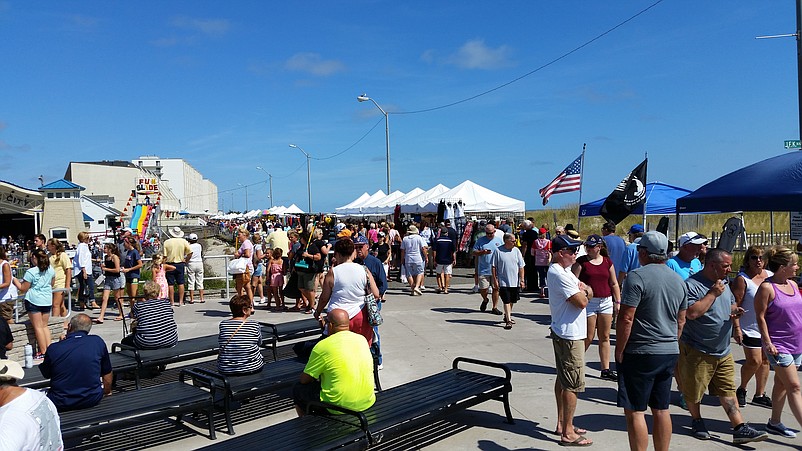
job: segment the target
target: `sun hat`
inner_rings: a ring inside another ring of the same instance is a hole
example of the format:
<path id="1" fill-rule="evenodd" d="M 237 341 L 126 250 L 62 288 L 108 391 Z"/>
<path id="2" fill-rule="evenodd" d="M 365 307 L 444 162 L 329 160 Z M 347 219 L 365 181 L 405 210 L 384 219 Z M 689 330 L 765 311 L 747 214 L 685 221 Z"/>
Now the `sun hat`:
<path id="1" fill-rule="evenodd" d="M 184 232 L 182 231 L 180 227 L 176 226 L 169 229 L 169 235 L 173 237 L 174 238 L 181 238 L 184 236 Z"/>
<path id="2" fill-rule="evenodd" d="M 0 360 L 0 380 L 18 380 L 23 379 L 24 375 L 24 371 L 20 364 L 15 361 L 7 359 L 3 359 L 5 360 Z"/>
<path id="3" fill-rule="evenodd" d="M 410 225 L 407 230 L 407 234 L 418 234 L 419 232 L 417 227 L 413 225 Z"/>

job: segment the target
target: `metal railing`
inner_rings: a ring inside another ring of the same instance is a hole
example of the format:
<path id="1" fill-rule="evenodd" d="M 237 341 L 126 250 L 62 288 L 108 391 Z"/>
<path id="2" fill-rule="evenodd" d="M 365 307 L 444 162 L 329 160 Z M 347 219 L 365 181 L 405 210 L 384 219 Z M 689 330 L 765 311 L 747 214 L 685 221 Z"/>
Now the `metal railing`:
<path id="1" fill-rule="evenodd" d="M 15 324 L 19 322 L 20 313 L 25 302 L 19 302 L 25 300 L 25 295 L 20 295 L 13 299 L 9 299 L 0 301 L 0 303 L 7 303 L 14 302 L 14 318 Z M 52 292 L 55 293 L 59 292 L 63 292 L 67 293 L 67 298 L 66 302 L 68 307 L 68 311 L 65 318 L 69 318 L 72 313 L 72 296 L 71 289 L 65 288 L 61 288 L 59 289 L 53 289 Z"/>

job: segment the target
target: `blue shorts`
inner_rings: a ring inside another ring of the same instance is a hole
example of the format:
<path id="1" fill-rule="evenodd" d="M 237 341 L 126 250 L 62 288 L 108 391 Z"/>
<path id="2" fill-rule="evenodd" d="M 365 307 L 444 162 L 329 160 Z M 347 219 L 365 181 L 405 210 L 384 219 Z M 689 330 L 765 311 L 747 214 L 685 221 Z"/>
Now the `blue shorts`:
<path id="1" fill-rule="evenodd" d="M 778 366 L 784 368 L 788 367 L 793 364 L 798 368 L 802 363 L 802 354 L 796 354 L 780 353 L 776 356 L 767 353 L 766 355 L 771 366 L 774 367 Z M 27 307 L 27 301 L 26 304 Z"/>
<path id="2" fill-rule="evenodd" d="M 176 268 L 175 270 L 166 272 L 166 279 L 168 286 L 172 286 L 176 284 L 181 285 L 185 285 L 185 273 L 184 275 L 185 263 L 183 262 L 179 262 L 175 263 L 168 263 Z"/>
<path id="3" fill-rule="evenodd" d="M 675 367 L 679 354 L 656 355 L 624 353 L 623 361 L 617 365 L 618 375 L 618 389 L 617 406 L 632 411 L 645 411 L 649 407 L 659 410 L 665 410 L 669 408 L 671 386 Z"/>
<path id="4" fill-rule="evenodd" d="M 264 272 L 264 265 L 261 261 L 256 267 L 253 272 L 253 276 L 255 277 L 259 277 L 263 276 Z"/>
<path id="5" fill-rule="evenodd" d="M 124 286 L 124 276 L 106 276 L 104 280 L 103 289 L 112 291 L 120 289 Z"/>
<path id="6" fill-rule="evenodd" d="M 425 269 L 425 263 L 421 261 L 422 262 L 411 262 L 405 263 L 406 272 L 407 276 L 415 276 L 423 274 Z"/>
<path id="7" fill-rule="evenodd" d="M 38 306 L 33 304 L 26 300 L 24 303 L 25 304 L 25 308 L 28 313 L 50 314 L 52 309 L 52 305 L 46 306 Z"/>

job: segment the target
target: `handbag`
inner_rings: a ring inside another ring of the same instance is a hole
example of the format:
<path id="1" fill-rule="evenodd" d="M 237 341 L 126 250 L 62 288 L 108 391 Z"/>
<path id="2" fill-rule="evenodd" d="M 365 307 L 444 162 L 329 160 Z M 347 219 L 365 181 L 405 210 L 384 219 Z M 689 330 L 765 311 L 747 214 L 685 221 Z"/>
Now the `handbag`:
<path id="1" fill-rule="evenodd" d="M 365 304 L 370 325 L 375 327 L 383 324 L 383 319 L 381 315 L 377 301 L 372 293 L 370 289 L 370 280 L 367 268 L 365 268 L 366 274 L 365 299 Z"/>
<path id="2" fill-rule="evenodd" d="M 241 257 L 236 259 L 231 260 L 228 264 L 227 270 L 229 275 L 235 275 L 247 273 L 248 265 L 250 259 L 246 257 Z"/>
<path id="3" fill-rule="evenodd" d="M 301 295 L 300 291 L 298 288 L 298 275 L 296 271 L 292 271 L 282 292 L 285 297 L 292 299 L 298 299 Z"/>

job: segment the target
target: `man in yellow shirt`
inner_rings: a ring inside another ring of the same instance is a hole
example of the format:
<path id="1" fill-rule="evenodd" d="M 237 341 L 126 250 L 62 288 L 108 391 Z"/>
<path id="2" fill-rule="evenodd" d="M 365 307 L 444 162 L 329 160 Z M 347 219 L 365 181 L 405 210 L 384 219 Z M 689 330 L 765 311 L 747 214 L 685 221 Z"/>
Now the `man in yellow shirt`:
<path id="1" fill-rule="evenodd" d="M 163 253 L 166 263 L 175 267 L 175 269 L 166 273 L 166 278 L 168 286 L 168 293 L 171 303 L 175 303 L 174 294 L 174 285 L 178 283 L 179 305 L 183 305 L 184 301 L 185 281 L 185 276 L 184 274 L 185 266 L 192 256 L 192 251 L 187 240 L 184 237 L 184 233 L 180 227 L 176 226 L 169 229 L 170 238 L 163 243 Z"/>
<path id="2" fill-rule="evenodd" d="M 359 412 L 366 410 L 374 404 L 375 400 L 373 377 L 373 360 L 367 342 L 363 336 L 350 331 L 348 313 L 341 309 L 334 309 L 328 313 L 327 318 L 329 329 L 329 336 L 316 344 L 312 351 L 308 362 L 300 378 L 300 383 L 295 386 L 293 394 L 298 415 L 304 416 L 309 401 L 321 401 Z"/>

